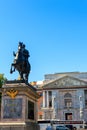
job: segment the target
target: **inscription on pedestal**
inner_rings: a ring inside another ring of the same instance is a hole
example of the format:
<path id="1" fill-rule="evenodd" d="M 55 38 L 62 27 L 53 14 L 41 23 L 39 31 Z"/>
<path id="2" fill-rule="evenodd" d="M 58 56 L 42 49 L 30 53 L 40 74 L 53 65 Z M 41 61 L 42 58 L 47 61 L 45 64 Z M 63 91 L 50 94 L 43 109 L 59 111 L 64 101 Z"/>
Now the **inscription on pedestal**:
<path id="1" fill-rule="evenodd" d="M 18 118 L 22 118 L 22 98 L 18 98 L 20 99 L 4 99 L 3 104 L 3 118 L 13 118 L 11 119 Z"/>

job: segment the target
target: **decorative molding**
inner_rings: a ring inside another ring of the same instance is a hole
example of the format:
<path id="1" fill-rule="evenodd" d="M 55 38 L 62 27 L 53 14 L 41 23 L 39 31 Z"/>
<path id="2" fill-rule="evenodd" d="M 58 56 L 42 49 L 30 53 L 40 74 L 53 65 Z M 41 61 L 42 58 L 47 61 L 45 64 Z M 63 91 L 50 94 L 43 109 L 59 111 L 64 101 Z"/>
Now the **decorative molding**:
<path id="1" fill-rule="evenodd" d="M 77 87 L 82 86 L 87 86 L 87 82 L 83 80 L 80 80 L 80 79 L 68 76 L 65 76 L 61 78 L 53 81 L 49 83 L 44 85 L 43 88 L 67 88 L 68 86 L 68 88 L 72 87 L 76 87 L 77 85 Z"/>

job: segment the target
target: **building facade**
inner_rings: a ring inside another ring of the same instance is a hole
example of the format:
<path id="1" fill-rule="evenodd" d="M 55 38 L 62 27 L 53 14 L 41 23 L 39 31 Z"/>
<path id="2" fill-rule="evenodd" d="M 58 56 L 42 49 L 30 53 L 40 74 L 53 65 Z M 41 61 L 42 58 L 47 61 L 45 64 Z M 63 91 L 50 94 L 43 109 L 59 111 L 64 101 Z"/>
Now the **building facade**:
<path id="1" fill-rule="evenodd" d="M 41 96 L 39 100 L 38 101 L 38 121 L 52 121 L 50 122 L 54 125 L 63 124 L 72 124 L 78 128 L 81 127 L 83 127 L 84 123 L 86 123 L 87 121 L 87 73 L 73 72 L 69 72 L 71 73 L 63 73 L 51 74 L 45 75 L 45 79 L 41 85 L 37 87 L 37 92 L 41 94 Z"/>

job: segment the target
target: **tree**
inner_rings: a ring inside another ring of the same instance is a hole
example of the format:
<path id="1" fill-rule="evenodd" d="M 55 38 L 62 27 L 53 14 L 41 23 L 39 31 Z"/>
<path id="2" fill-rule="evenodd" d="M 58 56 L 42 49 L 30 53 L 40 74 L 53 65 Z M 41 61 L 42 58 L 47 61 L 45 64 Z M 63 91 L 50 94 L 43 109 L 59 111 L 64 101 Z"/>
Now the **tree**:
<path id="1" fill-rule="evenodd" d="M 4 76 L 4 74 L 0 74 L 0 89 L 5 82 L 7 80 Z M 0 117 L 1 115 L 1 103 L 2 93 L 0 91 Z"/>
<path id="2" fill-rule="evenodd" d="M 4 74 L 0 74 L 0 89 L 5 82 L 7 80 L 4 76 Z"/>

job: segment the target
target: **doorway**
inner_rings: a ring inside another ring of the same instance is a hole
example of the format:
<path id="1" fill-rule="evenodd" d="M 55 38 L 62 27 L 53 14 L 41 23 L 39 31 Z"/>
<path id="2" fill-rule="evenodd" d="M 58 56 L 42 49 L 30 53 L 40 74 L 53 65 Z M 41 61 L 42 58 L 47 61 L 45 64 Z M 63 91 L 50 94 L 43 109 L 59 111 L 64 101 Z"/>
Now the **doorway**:
<path id="1" fill-rule="evenodd" d="M 65 120 L 72 120 L 72 113 L 65 113 Z"/>

